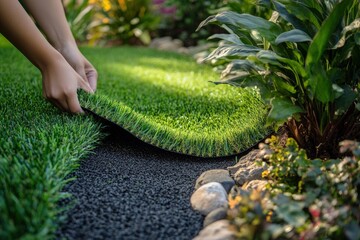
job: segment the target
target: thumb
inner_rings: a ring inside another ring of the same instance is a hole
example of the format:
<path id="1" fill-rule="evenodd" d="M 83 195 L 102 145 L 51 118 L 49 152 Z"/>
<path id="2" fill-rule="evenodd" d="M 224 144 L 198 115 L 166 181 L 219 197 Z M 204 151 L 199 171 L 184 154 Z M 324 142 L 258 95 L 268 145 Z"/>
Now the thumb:
<path id="1" fill-rule="evenodd" d="M 78 83 L 79 87 L 89 93 L 94 93 L 94 92 L 89 83 L 83 79 L 81 79 L 83 78 L 79 79 Z"/>

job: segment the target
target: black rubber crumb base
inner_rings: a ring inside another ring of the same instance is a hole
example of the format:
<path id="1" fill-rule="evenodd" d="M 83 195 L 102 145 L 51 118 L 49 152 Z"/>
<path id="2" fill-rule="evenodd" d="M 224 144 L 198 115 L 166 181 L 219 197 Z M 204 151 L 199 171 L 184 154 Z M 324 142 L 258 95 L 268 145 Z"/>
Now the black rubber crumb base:
<path id="1" fill-rule="evenodd" d="M 71 177 L 76 176 L 76 180 L 69 183 L 63 191 L 72 193 L 75 206 L 67 212 L 67 218 L 57 231 L 56 235 L 58 239 L 192 239 L 201 229 L 203 219 L 201 215 L 192 211 L 189 201 L 197 177 L 204 171 L 217 168 L 225 168 L 235 163 L 234 157 L 219 159 L 209 159 L 190 157 L 163 151 L 145 144 L 118 128 L 113 127 L 107 130 L 112 134 L 87 159 L 82 161 L 80 167 Z M 69 205 L 69 199 L 60 203 L 60 205 Z"/>

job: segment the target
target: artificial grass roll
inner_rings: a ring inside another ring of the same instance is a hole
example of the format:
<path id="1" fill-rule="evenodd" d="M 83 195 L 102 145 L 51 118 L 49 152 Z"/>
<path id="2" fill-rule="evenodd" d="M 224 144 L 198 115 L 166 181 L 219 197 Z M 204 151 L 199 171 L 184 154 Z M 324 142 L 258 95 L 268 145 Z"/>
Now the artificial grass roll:
<path id="1" fill-rule="evenodd" d="M 210 82 L 218 80 L 219 76 L 208 66 L 196 64 L 191 58 L 178 54 L 143 48 L 119 47 L 119 48 L 95 49 L 82 49 L 100 72 L 98 89 L 96 95 L 81 94 L 80 101 L 82 106 L 103 117 L 117 124 L 145 142 L 166 150 L 202 157 L 214 157 L 232 155 L 247 149 L 265 136 L 268 132 L 265 126 L 265 116 L 267 111 L 255 90 L 237 88 L 225 85 L 216 85 Z"/>

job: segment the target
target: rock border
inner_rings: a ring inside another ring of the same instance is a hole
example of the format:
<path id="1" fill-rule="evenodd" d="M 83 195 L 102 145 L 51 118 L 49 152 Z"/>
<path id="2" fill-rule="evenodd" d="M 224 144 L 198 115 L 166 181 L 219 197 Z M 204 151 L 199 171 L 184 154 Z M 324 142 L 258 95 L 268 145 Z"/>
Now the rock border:
<path id="1" fill-rule="evenodd" d="M 247 154 L 240 158 L 238 162 L 233 166 L 227 167 L 227 169 L 215 169 L 206 171 L 201 174 L 196 181 L 194 188 L 194 192 L 191 197 L 190 202 L 193 209 L 204 216 L 203 228 L 193 240 L 231 240 L 236 239 L 236 232 L 227 218 L 229 207 L 229 198 L 231 198 L 231 192 L 236 188 L 240 187 L 245 190 L 256 189 L 262 191 L 264 190 L 268 181 L 262 178 L 262 172 L 266 170 L 266 168 L 257 164 L 256 161 L 258 159 L 262 160 L 267 153 L 266 149 L 254 149 Z"/>

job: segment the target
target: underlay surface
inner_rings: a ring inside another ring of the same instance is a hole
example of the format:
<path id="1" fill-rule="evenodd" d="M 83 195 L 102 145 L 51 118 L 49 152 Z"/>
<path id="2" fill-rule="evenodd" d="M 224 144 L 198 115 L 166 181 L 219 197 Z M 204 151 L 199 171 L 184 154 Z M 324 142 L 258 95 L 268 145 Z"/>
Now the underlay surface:
<path id="1" fill-rule="evenodd" d="M 132 137 L 128 133 L 111 129 L 112 136 L 93 152 L 96 152 L 80 164 L 80 168 L 72 175 L 78 178 L 66 186 L 64 190 L 71 193 L 76 205 L 67 213 L 67 219 L 58 230 L 57 239 L 124 239 L 128 240 L 137 239 L 152 239 L 156 240 L 169 239 L 192 239 L 202 228 L 202 216 L 191 209 L 189 200 L 197 177 L 204 171 L 217 168 L 225 168 L 235 163 L 234 157 L 217 159 L 200 159 L 167 152 L 148 145 Z M 68 205 L 69 201 L 62 204 Z"/>
<path id="2" fill-rule="evenodd" d="M 225 85 L 216 85 L 208 81 L 217 81 L 220 77 L 209 66 L 199 65 L 189 57 L 173 53 L 156 51 L 152 49 L 124 47 L 120 48 L 92 49 L 83 49 L 84 53 L 99 70 L 99 85 L 96 95 L 81 94 L 81 105 L 120 126 L 145 142 L 170 151 L 204 157 L 225 156 L 238 153 L 246 149 L 264 137 L 268 131 L 264 126 L 266 111 L 265 107 L 254 90 L 247 90 Z"/>

